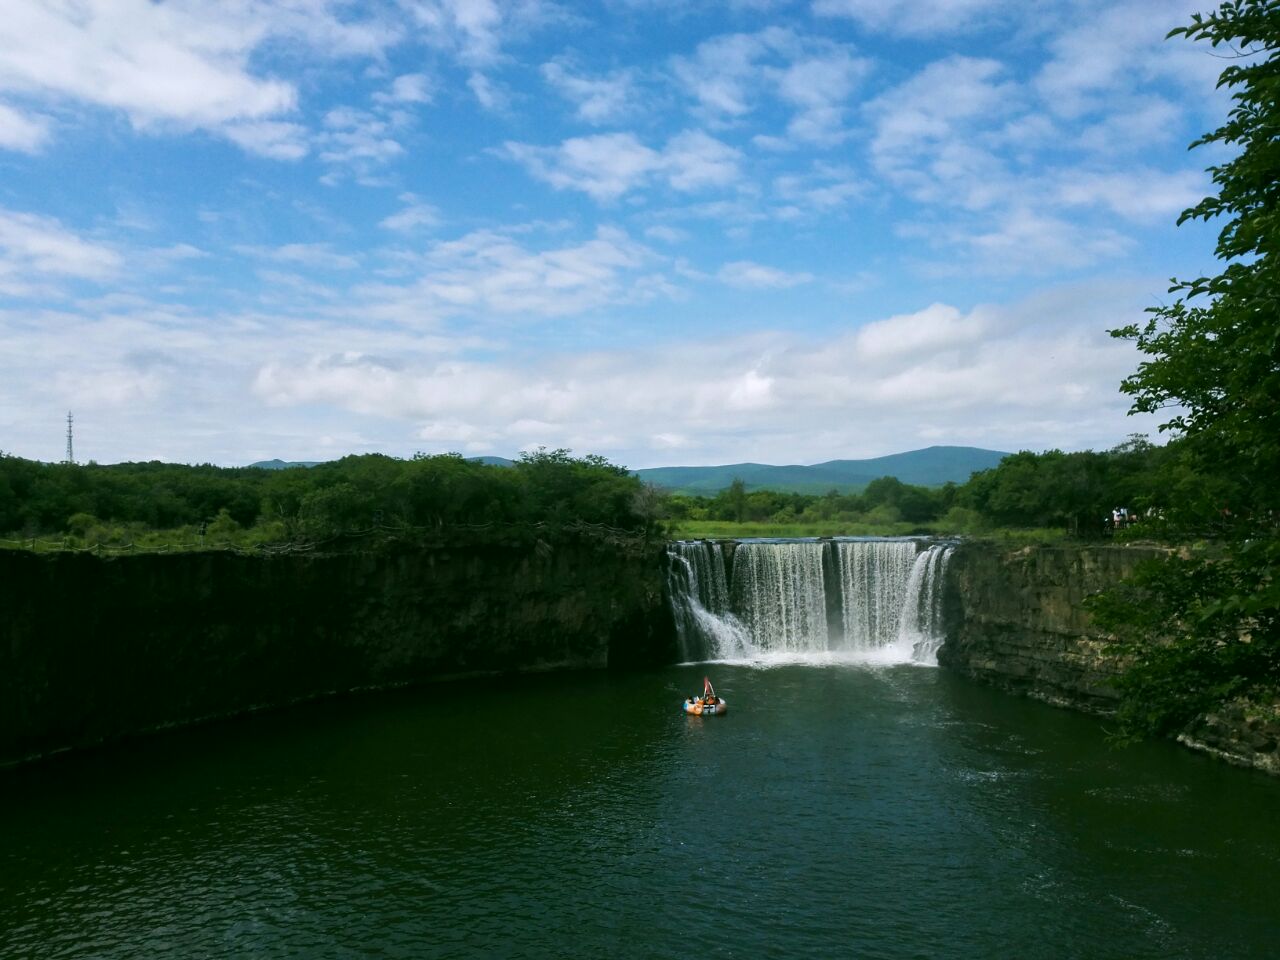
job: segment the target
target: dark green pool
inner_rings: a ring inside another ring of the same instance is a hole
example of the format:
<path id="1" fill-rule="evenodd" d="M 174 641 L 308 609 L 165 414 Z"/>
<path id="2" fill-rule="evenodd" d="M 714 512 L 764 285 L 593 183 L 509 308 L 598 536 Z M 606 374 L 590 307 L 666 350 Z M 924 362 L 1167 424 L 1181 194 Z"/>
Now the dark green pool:
<path id="1" fill-rule="evenodd" d="M 792 665 L 765 669 L 714 665 L 710 674 L 731 708 L 727 717 L 686 718 L 679 702 L 700 686 L 704 667 L 680 667 L 653 674 L 548 676 L 369 696 L 170 734 L 0 776 L 0 955 L 7 958 L 378 957 L 634 957 L 1081 958 L 1268 958 L 1280 955 L 1280 782 L 1162 744 L 1110 751 L 1096 721 L 987 690 L 931 668 Z"/>

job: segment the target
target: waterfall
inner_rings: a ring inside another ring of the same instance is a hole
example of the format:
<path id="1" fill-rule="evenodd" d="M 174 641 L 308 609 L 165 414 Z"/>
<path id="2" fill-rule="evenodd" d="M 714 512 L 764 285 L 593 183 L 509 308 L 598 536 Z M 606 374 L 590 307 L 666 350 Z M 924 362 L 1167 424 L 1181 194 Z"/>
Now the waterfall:
<path id="1" fill-rule="evenodd" d="M 898 646 L 909 645 L 912 659 L 919 662 L 937 665 L 936 653 L 945 636 L 944 597 L 945 569 L 953 549 L 950 545 L 935 545 L 919 554 L 914 563 L 906 593 L 907 598 L 898 632 Z"/>
<path id="2" fill-rule="evenodd" d="M 823 564 L 824 544 L 809 542 L 787 543 L 744 543 L 738 546 L 734 559 L 732 601 L 755 646 L 761 653 L 810 652 L 828 648 L 828 631 Z"/>
<path id="3" fill-rule="evenodd" d="M 735 659 L 749 656 L 752 651 L 750 639 L 730 610 L 730 595 L 722 545 L 712 542 L 677 542 L 669 545 L 668 589 L 672 600 L 682 660 Z"/>
<path id="4" fill-rule="evenodd" d="M 742 659 L 838 658 L 862 661 L 936 663 L 936 652 L 944 637 L 943 585 L 952 545 L 905 540 L 862 539 L 845 541 L 739 542 L 734 553 L 730 577 L 723 545 L 712 542 L 683 542 L 670 544 L 668 581 L 683 660 Z"/>
<path id="5" fill-rule="evenodd" d="M 887 638 L 897 636 L 918 554 L 918 545 L 912 541 L 855 541 L 837 543 L 842 599 L 845 645 L 849 649 L 865 652 L 884 646 Z"/>

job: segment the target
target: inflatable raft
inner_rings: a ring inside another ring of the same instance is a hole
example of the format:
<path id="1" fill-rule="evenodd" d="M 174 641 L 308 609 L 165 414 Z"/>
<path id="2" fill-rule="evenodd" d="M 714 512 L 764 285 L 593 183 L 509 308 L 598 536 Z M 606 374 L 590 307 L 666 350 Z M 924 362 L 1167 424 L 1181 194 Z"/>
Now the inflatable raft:
<path id="1" fill-rule="evenodd" d="M 687 698 L 683 705 L 685 714 L 702 715 L 724 714 L 727 710 L 727 705 L 724 700 L 717 696 L 708 677 L 704 677 L 704 689 L 701 695 Z"/>
<path id="2" fill-rule="evenodd" d="M 711 698 L 700 697 L 685 700 L 683 707 L 685 713 L 696 715 L 709 715 L 724 714 L 727 710 L 727 705 L 723 699 L 718 697 Z"/>

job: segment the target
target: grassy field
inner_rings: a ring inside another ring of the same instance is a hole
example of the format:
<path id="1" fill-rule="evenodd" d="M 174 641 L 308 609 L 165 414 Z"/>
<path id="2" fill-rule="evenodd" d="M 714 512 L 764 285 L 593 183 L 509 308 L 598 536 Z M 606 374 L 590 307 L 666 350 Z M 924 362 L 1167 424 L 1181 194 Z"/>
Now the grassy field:
<path id="1" fill-rule="evenodd" d="M 31 551 L 39 553 L 92 552 L 101 555 L 125 555 L 135 553 L 175 553 L 208 550 L 219 551 L 232 550 L 254 552 L 288 543 L 279 527 L 257 527 L 245 530 L 211 532 L 203 537 L 192 527 L 164 530 L 147 530 L 133 525 L 128 527 L 101 527 L 87 532 L 86 536 L 20 537 L 12 534 L 0 538 L 0 549 Z M 667 538 L 672 540 L 865 536 L 885 537 L 906 536 L 960 536 L 996 541 L 1013 546 L 1056 543 L 1069 539 L 1061 529 L 1000 529 L 959 531 L 937 523 L 914 524 L 905 522 L 887 524 L 847 521 L 826 521 L 781 523 L 717 521 L 675 521 L 667 524 Z"/>
<path id="2" fill-rule="evenodd" d="M 1051 528 L 962 531 L 947 529 L 936 523 L 915 524 L 904 522 L 885 524 L 832 521 L 785 523 L 714 521 L 675 521 L 668 524 L 671 539 L 722 539 L 862 536 L 890 537 L 895 536 L 970 536 L 1019 544 L 1053 543 L 1067 539 L 1062 529 Z"/>

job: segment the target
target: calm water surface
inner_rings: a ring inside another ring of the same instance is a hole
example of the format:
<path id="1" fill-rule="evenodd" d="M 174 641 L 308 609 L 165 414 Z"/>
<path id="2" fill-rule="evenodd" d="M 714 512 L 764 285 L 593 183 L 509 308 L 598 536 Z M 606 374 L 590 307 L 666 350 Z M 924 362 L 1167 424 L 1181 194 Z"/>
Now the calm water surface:
<path id="1" fill-rule="evenodd" d="M 1273 958 L 1280 954 L 1280 782 L 1160 743 L 1112 752 L 1094 720 L 1003 695 L 927 668 L 789 665 L 769 669 L 715 665 L 628 676 L 588 675 L 523 678 L 482 686 L 458 684 L 344 701 L 180 732 L 0 776 L 0 955 L 6 958 L 383 957 L 665 957 L 692 950 L 711 957 L 990 958 Z M 725 717 L 686 718 L 678 708 L 708 669 L 732 710 Z"/>

